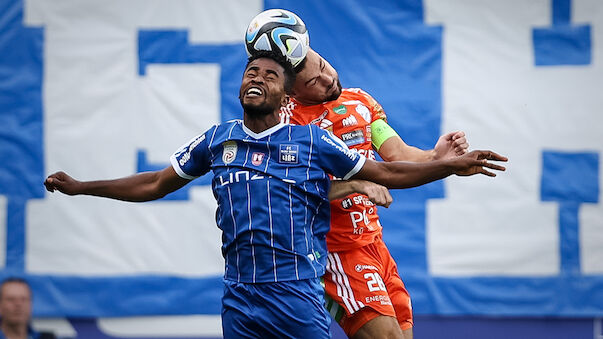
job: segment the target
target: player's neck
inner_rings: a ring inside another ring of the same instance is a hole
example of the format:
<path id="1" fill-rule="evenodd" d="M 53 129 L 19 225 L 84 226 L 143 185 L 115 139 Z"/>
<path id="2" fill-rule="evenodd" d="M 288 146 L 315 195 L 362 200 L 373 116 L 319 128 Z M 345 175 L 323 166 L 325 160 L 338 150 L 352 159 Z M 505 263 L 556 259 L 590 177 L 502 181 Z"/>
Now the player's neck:
<path id="1" fill-rule="evenodd" d="M 260 133 L 266 130 L 279 124 L 280 122 L 280 118 L 278 112 L 274 112 L 276 113 L 263 116 L 251 116 L 248 114 L 244 114 L 244 124 L 247 128 L 255 133 Z"/>
<path id="2" fill-rule="evenodd" d="M 307 100 L 295 98 L 295 100 L 299 105 L 304 106 L 311 106 L 318 105 L 324 103 L 321 101 L 311 100 Z"/>

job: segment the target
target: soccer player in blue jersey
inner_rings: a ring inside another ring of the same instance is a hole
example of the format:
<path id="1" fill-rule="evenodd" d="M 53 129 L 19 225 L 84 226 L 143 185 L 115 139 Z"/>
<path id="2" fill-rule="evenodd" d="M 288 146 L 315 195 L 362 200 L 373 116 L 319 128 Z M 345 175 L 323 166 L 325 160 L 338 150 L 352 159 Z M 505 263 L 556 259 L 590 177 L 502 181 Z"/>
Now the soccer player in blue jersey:
<path id="1" fill-rule="evenodd" d="M 61 171 L 51 175 L 43 182 L 49 192 L 59 191 L 69 195 L 84 194 L 129 201 L 147 201 L 157 199 L 182 187 L 198 176 L 213 170 L 212 188 L 218 203 L 216 221 L 223 234 L 222 252 L 225 259 L 224 294 L 222 301 L 223 334 L 225 338 L 328 338 L 330 317 L 323 305 L 323 290 L 319 280 L 325 271 L 326 244 L 325 235 L 329 228 L 329 173 L 339 177 L 371 180 L 392 188 L 412 187 L 453 175 L 494 174 L 488 169 L 505 170 L 502 166 L 487 161 L 492 160 L 506 161 L 505 157 L 489 151 L 475 151 L 454 159 L 427 163 L 375 162 L 347 148 L 340 139 L 314 125 L 298 126 L 281 124 L 279 116 L 280 107 L 286 104 L 295 76 L 288 62 L 276 55 L 258 54 L 250 59 L 245 69 L 239 95 L 244 112 L 243 119 L 216 125 L 187 143 L 171 156 L 171 166 L 159 171 L 142 173 L 120 179 L 96 181 L 77 181 Z"/>

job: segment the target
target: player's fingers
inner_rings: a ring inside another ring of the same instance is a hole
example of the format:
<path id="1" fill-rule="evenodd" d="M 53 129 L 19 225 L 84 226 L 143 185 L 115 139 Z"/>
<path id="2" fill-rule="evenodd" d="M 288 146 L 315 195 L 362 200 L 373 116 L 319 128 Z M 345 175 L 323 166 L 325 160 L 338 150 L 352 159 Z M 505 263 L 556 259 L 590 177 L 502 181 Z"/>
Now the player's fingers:
<path id="1" fill-rule="evenodd" d="M 55 190 L 55 188 L 52 184 L 45 182 L 44 185 L 47 191 L 52 192 L 56 191 Z"/>
<path id="2" fill-rule="evenodd" d="M 482 167 L 480 170 L 480 173 L 491 177 L 496 177 L 496 174 L 487 170 L 486 169 Z"/>
<path id="3" fill-rule="evenodd" d="M 508 161 L 508 158 L 506 157 L 491 151 L 490 150 L 487 159 L 489 160 L 504 161 L 504 162 Z"/>
<path id="4" fill-rule="evenodd" d="M 393 198 L 388 190 L 385 192 L 386 196 L 386 204 L 383 206 L 387 208 L 391 205 L 392 201 L 393 203 Z"/>
<path id="5" fill-rule="evenodd" d="M 456 141 L 460 139 L 464 139 L 465 141 L 465 133 L 461 131 L 457 131 L 453 133 L 452 140 Z"/>
<path id="6" fill-rule="evenodd" d="M 485 167 L 486 167 L 497 170 L 501 171 L 505 171 L 506 169 L 506 167 L 493 163 L 488 162 L 484 162 L 483 165 Z"/>
<path id="7" fill-rule="evenodd" d="M 477 158 L 481 160 L 482 159 L 492 160 L 499 161 L 508 161 L 508 158 L 506 157 L 496 153 L 497 152 L 482 150 L 478 150 L 480 151 L 475 151 L 477 155 Z"/>
<path id="8" fill-rule="evenodd" d="M 456 131 L 453 131 L 455 132 L 450 132 L 444 135 L 443 136 L 444 140 L 451 141 L 451 140 L 453 141 L 455 140 L 454 136 L 458 133 L 460 132 Z"/>
<path id="9" fill-rule="evenodd" d="M 458 145 L 455 148 L 455 153 L 458 155 L 462 155 L 466 153 L 467 153 L 469 145 L 469 144 L 465 142 L 465 143 Z"/>

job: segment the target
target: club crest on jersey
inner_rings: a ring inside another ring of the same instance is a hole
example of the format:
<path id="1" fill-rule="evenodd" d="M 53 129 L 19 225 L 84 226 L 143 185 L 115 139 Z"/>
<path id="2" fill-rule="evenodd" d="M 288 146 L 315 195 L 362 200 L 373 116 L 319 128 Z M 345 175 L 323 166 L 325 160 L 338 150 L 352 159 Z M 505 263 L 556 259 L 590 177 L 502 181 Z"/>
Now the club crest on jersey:
<path id="1" fill-rule="evenodd" d="M 264 157 L 264 153 L 258 152 L 254 152 L 252 155 L 252 164 L 256 166 L 259 166 L 263 161 Z"/>
<path id="2" fill-rule="evenodd" d="M 280 144 L 279 147 L 279 163 L 288 164 L 297 164 L 299 159 L 298 160 L 299 152 L 299 147 L 298 145 L 286 144 Z"/>
<path id="3" fill-rule="evenodd" d="M 233 162 L 235 159 L 237 154 L 238 146 L 237 148 L 237 143 L 234 141 L 227 141 L 222 144 L 223 148 L 223 152 L 222 159 L 225 164 L 229 164 Z"/>

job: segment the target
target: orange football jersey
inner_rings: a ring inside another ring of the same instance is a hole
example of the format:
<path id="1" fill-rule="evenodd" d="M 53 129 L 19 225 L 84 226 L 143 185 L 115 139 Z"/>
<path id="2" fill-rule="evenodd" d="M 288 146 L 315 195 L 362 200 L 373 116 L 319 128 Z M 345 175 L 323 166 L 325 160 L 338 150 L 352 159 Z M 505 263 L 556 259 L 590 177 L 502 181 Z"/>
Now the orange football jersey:
<path id="1" fill-rule="evenodd" d="M 304 106 L 292 99 L 289 104 L 281 109 L 281 120 L 285 123 L 290 123 L 300 125 L 315 124 L 331 132 L 342 140 L 349 148 L 354 149 L 369 159 L 375 159 L 371 136 L 371 123 L 378 119 L 386 120 L 386 116 L 380 104 L 367 93 L 359 89 L 352 88 L 343 90 L 341 96 L 336 100 L 312 106 Z M 376 236 L 380 235 L 382 230 L 377 213 L 377 206 L 370 202 L 365 195 L 353 194 L 341 199 L 331 201 L 331 229 L 327 236 L 327 245 L 330 252 L 338 252 L 360 247 L 372 243 Z"/>

